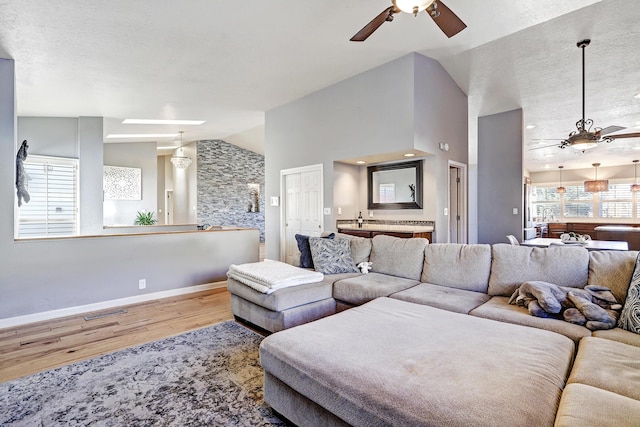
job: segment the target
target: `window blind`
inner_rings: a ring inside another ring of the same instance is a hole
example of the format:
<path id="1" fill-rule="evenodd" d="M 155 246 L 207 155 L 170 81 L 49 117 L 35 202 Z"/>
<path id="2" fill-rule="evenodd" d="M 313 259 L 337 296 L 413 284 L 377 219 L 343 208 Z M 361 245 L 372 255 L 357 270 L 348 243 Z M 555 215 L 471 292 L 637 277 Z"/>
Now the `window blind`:
<path id="1" fill-rule="evenodd" d="M 26 184 L 31 200 L 20 207 L 18 212 L 18 238 L 61 236 L 77 235 L 78 203 L 78 192 L 77 159 L 73 159 L 39 156 L 29 156 L 24 164 L 26 179 Z"/>

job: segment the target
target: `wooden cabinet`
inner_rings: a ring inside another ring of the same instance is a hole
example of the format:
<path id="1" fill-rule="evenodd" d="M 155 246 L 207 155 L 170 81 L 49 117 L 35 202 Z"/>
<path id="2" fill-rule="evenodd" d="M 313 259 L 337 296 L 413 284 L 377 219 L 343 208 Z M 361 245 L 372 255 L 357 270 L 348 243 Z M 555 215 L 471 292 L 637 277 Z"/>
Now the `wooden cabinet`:
<path id="1" fill-rule="evenodd" d="M 432 242 L 432 232 L 391 231 L 373 230 L 365 230 L 343 229 L 338 228 L 338 232 L 351 235 L 362 237 L 366 237 L 370 238 L 379 235 L 387 235 L 395 237 L 404 238 L 412 238 L 416 237 L 425 238 Z"/>
<path id="2" fill-rule="evenodd" d="M 566 223 L 548 223 L 548 237 L 553 238 L 560 238 L 560 235 L 567 232 L 568 228 Z"/>

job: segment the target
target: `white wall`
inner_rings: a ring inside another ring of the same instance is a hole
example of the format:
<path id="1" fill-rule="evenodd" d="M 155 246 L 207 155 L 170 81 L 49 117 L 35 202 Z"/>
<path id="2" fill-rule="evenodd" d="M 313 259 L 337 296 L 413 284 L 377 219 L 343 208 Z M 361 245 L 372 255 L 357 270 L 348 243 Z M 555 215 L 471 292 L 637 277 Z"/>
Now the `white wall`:
<path id="1" fill-rule="evenodd" d="M 417 149 L 433 153 L 425 159 L 425 187 L 424 208 L 419 210 L 376 210 L 373 218 L 435 220 L 437 228 L 446 240 L 446 223 L 442 214 L 447 198 L 447 160 L 452 159 L 462 163 L 466 162 L 467 128 L 467 108 L 465 95 L 437 62 L 418 54 L 410 54 L 277 108 L 266 113 L 266 197 L 280 195 L 279 170 L 321 163 L 324 165 L 324 207 L 334 207 L 334 215 L 325 215 L 324 229 L 335 229 L 336 208 L 344 203 L 351 212 L 344 212 L 340 219 L 348 219 L 347 214 L 367 211 L 366 190 L 366 167 L 359 168 L 356 186 L 356 171 L 339 165 L 334 168 L 334 161 L 368 155 Z M 279 208 L 267 207 L 266 218 L 266 257 L 279 257 Z M 452 149 L 444 155 L 437 148 L 439 142 L 448 142 Z M 348 181 L 351 185 L 344 189 L 333 182 L 334 178 Z M 354 209 L 346 200 L 358 199 L 358 206 Z M 353 188 L 358 188 L 358 194 L 348 194 Z"/>
<path id="2" fill-rule="evenodd" d="M 157 219 L 158 169 L 157 146 L 156 142 L 139 142 L 135 143 L 112 143 L 104 144 L 104 166 L 112 166 L 134 168 L 141 168 L 142 189 L 141 200 L 104 200 L 104 217 L 103 224 L 107 226 L 114 225 L 133 225 L 138 211 L 154 212 L 153 218 Z"/>
<path id="3" fill-rule="evenodd" d="M 194 143 L 183 146 L 183 155 L 191 158 L 193 163 L 186 169 L 178 169 L 172 166 L 172 174 L 173 178 L 172 187 L 174 191 L 174 224 L 197 224 L 197 155 L 195 142 Z"/>

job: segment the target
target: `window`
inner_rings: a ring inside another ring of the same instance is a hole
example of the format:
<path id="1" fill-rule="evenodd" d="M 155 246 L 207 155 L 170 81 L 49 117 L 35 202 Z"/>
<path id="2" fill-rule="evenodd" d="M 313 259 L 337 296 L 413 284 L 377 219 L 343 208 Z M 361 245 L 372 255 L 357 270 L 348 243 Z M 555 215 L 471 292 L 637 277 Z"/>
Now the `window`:
<path id="1" fill-rule="evenodd" d="M 556 187 L 533 187 L 532 204 L 533 216 L 539 218 L 544 221 L 550 221 L 561 217 L 560 195 L 557 191 Z"/>
<path id="2" fill-rule="evenodd" d="M 566 192 L 564 195 L 564 203 L 563 216 L 566 218 L 592 218 L 594 215 L 594 193 L 586 192 L 584 190 L 584 185 L 566 185 Z"/>
<path id="3" fill-rule="evenodd" d="M 30 155 L 24 163 L 26 178 L 26 186 L 30 196 L 30 202 L 24 204 L 18 210 L 18 238 L 61 236 L 77 235 L 78 201 L 78 159 L 72 159 Z"/>
<path id="4" fill-rule="evenodd" d="M 609 184 L 609 188 L 607 192 L 600 192 L 599 217 L 604 218 L 632 218 L 633 195 L 629 184 Z"/>
<path id="5" fill-rule="evenodd" d="M 566 193 L 562 194 L 557 193 L 556 184 L 551 183 L 546 186 L 535 186 L 533 189 L 532 206 L 535 217 L 542 221 L 558 221 L 587 218 L 614 219 L 627 220 L 640 217 L 640 194 L 631 192 L 631 182 L 622 180 L 618 182 L 609 182 L 609 191 L 597 193 L 585 192 L 583 184 L 571 185 L 565 184 Z"/>

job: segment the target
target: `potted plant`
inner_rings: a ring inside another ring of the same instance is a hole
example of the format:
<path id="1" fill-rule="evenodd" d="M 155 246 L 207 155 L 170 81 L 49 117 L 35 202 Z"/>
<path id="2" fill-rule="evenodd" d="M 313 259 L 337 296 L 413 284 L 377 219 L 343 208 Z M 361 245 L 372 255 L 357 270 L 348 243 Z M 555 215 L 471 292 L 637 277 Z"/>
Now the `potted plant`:
<path id="1" fill-rule="evenodd" d="M 134 225 L 155 225 L 157 221 L 153 218 L 153 212 L 138 211 L 137 216 L 134 222 Z"/>

